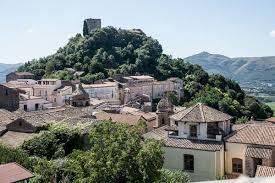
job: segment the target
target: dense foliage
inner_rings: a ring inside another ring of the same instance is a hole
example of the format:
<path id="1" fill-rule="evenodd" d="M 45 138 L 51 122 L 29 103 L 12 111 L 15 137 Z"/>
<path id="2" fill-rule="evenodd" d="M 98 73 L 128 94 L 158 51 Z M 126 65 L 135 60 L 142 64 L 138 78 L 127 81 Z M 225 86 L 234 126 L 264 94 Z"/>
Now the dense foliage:
<path id="1" fill-rule="evenodd" d="M 22 165 L 23 166 L 28 168 L 30 165 L 29 161 L 28 160 L 29 155 L 21 149 L 17 148 L 8 147 L 4 145 L 0 144 L 0 164 L 8 163 L 12 162 L 16 162 Z"/>
<path id="2" fill-rule="evenodd" d="M 130 127 L 123 125 L 115 125 L 111 122 L 107 122 L 99 125 L 91 130 L 90 137 L 91 148 L 87 151 L 76 151 L 71 155 L 67 164 L 68 170 L 72 176 L 73 180 L 77 182 L 150 182 L 159 179 L 160 173 L 159 171 L 163 164 L 163 153 L 161 149 L 161 143 L 153 140 L 147 140 L 143 141 L 142 138 L 141 131 L 134 127 Z"/>
<path id="3" fill-rule="evenodd" d="M 90 131 L 89 140 L 90 142 L 88 150 L 83 150 L 85 147 L 80 148 L 75 144 L 68 154 L 65 147 L 69 142 L 72 137 L 81 137 L 80 133 L 77 135 L 73 135 L 78 130 L 73 130 L 66 127 L 56 127 L 52 128 L 47 132 L 26 142 L 21 149 L 13 149 L 0 145 L 0 163 L 17 162 L 28 168 L 35 173 L 35 178 L 31 181 L 36 183 L 45 182 L 134 182 L 154 182 L 167 177 L 161 170 L 163 163 L 163 159 L 162 142 L 154 140 L 144 140 L 142 137 L 143 126 L 132 127 L 127 125 L 111 123 L 107 121 L 94 126 Z M 53 152 L 53 148 L 57 153 L 60 149 L 56 147 L 62 147 L 63 153 L 57 157 Z M 45 146 L 44 141 L 47 142 Z"/>
<path id="4" fill-rule="evenodd" d="M 35 137 L 28 141 L 25 141 L 22 146 L 22 149 L 26 151 L 29 155 L 33 156 L 44 157 L 48 159 L 56 158 L 60 158 L 63 157 L 72 152 L 73 149 L 81 149 L 82 144 L 81 142 L 81 138 L 82 138 L 78 130 L 74 129 L 66 128 L 62 126 L 58 125 L 60 126 L 55 125 L 55 126 L 50 127 L 49 131 L 42 132 L 42 134 L 36 137 Z"/>
<path id="5" fill-rule="evenodd" d="M 185 172 L 177 170 L 174 171 L 166 169 L 162 169 L 161 172 L 161 178 L 157 181 L 154 183 L 186 183 L 190 181 L 190 179 L 189 175 Z"/>
<path id="6" fill-rule="evenodd" d="M 170 77 L 178 77 L 184 80 L 184 89 L 185 95 L 181 101 L 177 101 L 172 102 L 184 104 L 198 102 L 204 102 L 211 106 L 228 113 L 238 118 L 244 116 L 258 118 L 264 118 L 269 117 L 273 113 L 269 107 L 263 104 L 254 98 L 247 97 L 237 83 L 220 75 L 208 75 L 200 66 L 190 64 L 179 58 L 173 58 L 162 53 L 162 48 L 158 41 L 152 38 L 147 36 L 140 30 L 130 30 L 116 29 L 112 27 L 107 27 L 97 30 L 85 36 L 78 34 L 70 39 L 67 45 L 60 49 L 54 54 L 47 57 L 33 60 L 20 67 L 18 71 L 29 71 L 35 74 L 35 78 L 50 77 L 64 79 L 73 79 L 77 77 L 70 73 L 67 68 L 72 68 L 78 71 L 85 71 L 80 77 L 80 80 L 85 83 L 92 83 L 97 80 L 109 77 L 118 74 L 128 75 L 133 74 L 148 74 L 153 76 L 159 80 L 164 80 Z"/>

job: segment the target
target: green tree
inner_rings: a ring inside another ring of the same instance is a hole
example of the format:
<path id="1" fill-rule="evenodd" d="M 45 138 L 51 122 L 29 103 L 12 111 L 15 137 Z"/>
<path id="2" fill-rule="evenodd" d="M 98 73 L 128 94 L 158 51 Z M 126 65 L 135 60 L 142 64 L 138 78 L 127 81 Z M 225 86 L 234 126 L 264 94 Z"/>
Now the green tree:
<path id="1" fill-rule="evenodd" d="M 13 148 L 6 146 L 2 144 L 0 144 L 0 164 L 8 163 L 12 162 L 16 162 L 21 165 L 27 168 L 31 167 L 30 166 L 30 163 L 28 158 L 29 158 L 28 154 L 22 150 L 18 148 Z"/>
<path id="2" fill-rule="evenodd" d="M 159 171 L 163 164 L 163 153 L 161 149 L 161 143 L 154 140 L 147 140 L 143 142 L 140 128 L 127 126 L 128 125 L 117 124 L 110 122 L 103 122 L 92 129 L 90 133 L 90 141 L 91 149 L 85 152 L 81 151 L 76 151 L 72 154 L 71 154 L 68 162 L 66 166 L 66 173 L 71 176 L 72 181 L 79 182 L 152 182 L 159 179 L 160 174 Z"/>

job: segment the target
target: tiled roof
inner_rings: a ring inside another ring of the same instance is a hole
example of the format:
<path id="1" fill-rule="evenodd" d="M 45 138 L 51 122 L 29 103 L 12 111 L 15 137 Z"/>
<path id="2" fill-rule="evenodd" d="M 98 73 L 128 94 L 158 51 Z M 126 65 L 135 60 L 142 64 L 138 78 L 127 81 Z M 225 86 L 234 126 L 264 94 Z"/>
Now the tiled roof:
<path id="1" fill-rule="evenodd" d="M 231 116 L 220 111 L 203 104 L 199 103 L 195 105 L 179 112 L 171 116 L 171 118 L 177 121 L 190 122 L 217 122 L 226 121 L 232 119 L 232 117 Z"/>
<path id="2" fill-rule="evenodd" d="M 260 125 L 273 125 L 275 124 L 270 122 L 264 121 L 249 121 L 244 124 L 234 124 L 232 125 L 232 129 L 233 131 L 242 129 L 244 127 L 248 125 L 253 125 L 251 124 Z"/>
<path id="3" fill-rule="evenodd" d="M 114 122 L 118 122 L 131 125 L 137 125 L 140 120 L 145 119 L 140 115 L 124 114 L 118 114 L 103 112 L 99 112 L 95 114 L 96 118 L 96 119 L 101 120 L 110 120 Z"/>
<path id="4" fill-rule="evenodd" d="M 225 139 L 227 142 L 238 143 L 250 144 L 267 145 L 275 146 L 275 126 L 271 125 L 257 124 L 248 124 L 242 128 L 233 132 L 233 133 L 226 137 Z"/>
<path id="5" fill-rule="evenodd" d="M 15 72 L 16 75 L 27 75 L 32 76 L 35 75 L 29 72 Z"/>
<path id="6" fill-rule="evenodd" d="M 165 146 L 170 147 L 180 148 L 187 149 L 191 149 L 207 151 L 218 151 L 222 149 L 223 147 L 222 143 L 220 142 L 206 141 L 198 140 L 182 139 L 178 138 L 174 138 L 168 137 L 168 132 L 164 129 L 167 129 L 168 126 L 164 126 L 153 130 L 143 135 L 145 139 L 146 138 L 151 139 L 151 138 L 159 140 L 163 140 L 165 144 Z"/>
<path id="7" fill-rule="evenodd" d="M 13 147 L 17 147 L 23 144 L 23 142 L 31 139 L 35 136 L 39 134 L 31 133 L 16 132 L 12 131 L 7 131 L 5 134 L 0 137 L 0 143 L 2 143 L 9 146 Z M 0 182 L 1 183 L 1 180 Z"/>
<path id="8" fill-rule="evenodd" d="M 33 175 L 30 171 L 29 171 L 24 168 L 16 163 L 9 163 L 5 164 L 1 164 L 0 167 L 0 182 L 3 183 L 9 183 L 21 181 L 28 179 L 34 176 Z"/>
<path id="9" fill-rule="evenodd" d="M 247 147 L 245 154 L 245 156 L 249 157 L 265 159 L 271 159 L 272 153 L 272 149 L 266 148 L 264 148 L 260 147 L 262 148 L 252 147 Z"/>
<path id="10" fill-rule="evenodd" d="M 275 117 L 271 117 L 267 119 L 265 120 L 272 123 L 275 123 Z"/>
<path id="11" fill-rule="evenodd" d="M 254 176 L 259 177 L 266 177 L 275 176 L 275 167 L 261 166 L 259 165 L 257 166 L 256 175 Z"/>
<path id="12" fill-rule="evenodd" d="M 84 108 L 79 108 L 70 107 L 66 108 L 61 108 L 48 110 L 36 111 L 31 112 L 27 112 L 20 110 L 19 110 L 14 113 L 16 117 L 14 119 L 22 118 L 34 126 L 39 127 L 41 127 L 50 123 L 57 121 L 61 121 L 65 119 L 76 118 L 80 118 L 84 116 L 88 116 L 92 117 L 91 114 L 91 112 L 86 112 L 85 113 Z"/>

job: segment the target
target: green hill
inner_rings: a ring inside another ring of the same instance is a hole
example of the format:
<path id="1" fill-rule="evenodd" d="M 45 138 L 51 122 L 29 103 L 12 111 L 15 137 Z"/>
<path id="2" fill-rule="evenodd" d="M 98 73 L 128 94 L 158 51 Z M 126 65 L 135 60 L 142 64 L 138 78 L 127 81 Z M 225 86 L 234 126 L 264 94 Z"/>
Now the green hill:
<path id="1" fill-rule="evenodd" d="M 20 71 L 28 71 L 33 73 L 37 79 L 43 77 L 47 77 L 65 79 L 74 79 L 74 76 L 65 68 L 73 68 L 78 71 L 84 71 L 80 78 L 83 83 L 92 83 L 96 80 L 104 78 L 110 77 L 116 74 L 130 75 L 137 74 L 148 74 L 153 76 L 159 80 L 164 80 L 170 77 L 178 77 L 184 79 L 184 96 L 179 103 L 185 105 L 197 102 L 203 102 L 209 105 L 232 115 L 238 118 L 244 116 L 258 118 L 266 118 L 273 114 L 273 111 L 266 105 L 258 101 L 252 97 L 247 97 L 235 81 L 227 79 L 220 75 L 210 75 L 206 72 L 198 65 L 193 65 L 180 58 L 176 58 L 163 54 L 162 47 L 157 40 L 147 36 L 143 31 L 135 29 L 129 30 L 117 29 L 113 27 L 106 27 L 97 30 L 85 36 L 78 34 L 70 39 L 68 43 L 54 54 L 46 57 L 29 61 L 18 69 Z"/>
<path id="2" fill-rule="evenodd" d="M 210 73 L 216 73 L 221 74 L 227 77 L 238 81 L 241 83 L 245 82 L 249 82 L 254 83 L 255 81 L 259 82 L 268 83 L 273 83 L 272 78 L 275 78 L 275 56 L 263 57 L 246 57 L 230 58 L 222 55 L 216 54 L 212 54 L 205 52 L 203 52 L 198 54 L 185 58 L 185 60 L 193 64 L 197 64 L 201 66 Z"/>

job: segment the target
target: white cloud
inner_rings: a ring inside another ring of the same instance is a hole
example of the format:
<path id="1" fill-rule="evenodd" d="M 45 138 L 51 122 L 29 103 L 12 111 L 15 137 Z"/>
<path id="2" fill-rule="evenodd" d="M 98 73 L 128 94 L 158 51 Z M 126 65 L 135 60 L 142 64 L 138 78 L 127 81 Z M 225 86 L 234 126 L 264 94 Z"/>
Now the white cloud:
<path id="1" fill-rule="evenodd" d="M 270 36 L 274 38 L 275 38 L 275 30 L 273 30 L 270 32 Z"/>
<path id="2" fill-rule="evenodd" d="M 31 28 L 30 28 L 25 31 L 28 33 L 33 33 L 35 31 Z"/>

